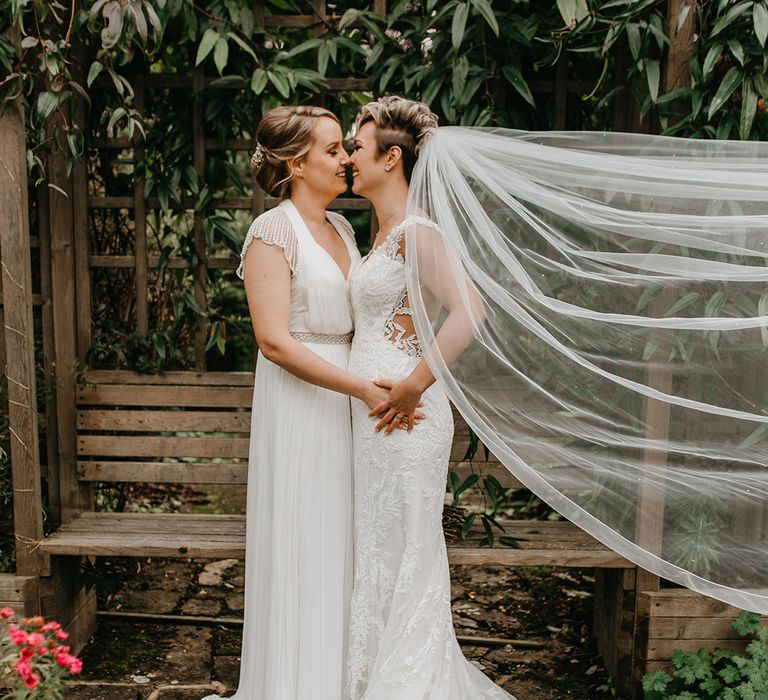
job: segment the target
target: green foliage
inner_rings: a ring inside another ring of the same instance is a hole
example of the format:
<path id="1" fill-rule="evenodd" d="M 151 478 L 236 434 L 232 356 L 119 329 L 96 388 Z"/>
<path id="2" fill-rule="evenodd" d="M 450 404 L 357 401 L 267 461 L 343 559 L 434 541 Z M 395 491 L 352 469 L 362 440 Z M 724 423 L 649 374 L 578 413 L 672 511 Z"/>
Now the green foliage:
<path id="1" fill-rule="evenodd" d="M 237 254 L 248 219 L 247 212 L 214 210 L 215 199 L 249 196 L 252 188 L 247 153 L 207 147 L 205 174 L 193 168 L 191 71 L 195 67 L 209 78 L 196 95 L 203 105 L 203 127 L 209 140 L 251 139 L 258 114 L 282 102 L 325 102 L 349 126 L 358 105 L 377 93 L 399 93 L 429 102 L 444 124 L 552 129 L 561 98 L 541 86 L 554 80 L 556 66 L 566 59 L 571 84 L 565 117 L 567 128 L 612 129 L 614 104 L 636 99 L 652 125 L 670 133 L 708 138 L 759 138 L 765 134 L 765 77 L 768 66 L 768 0 L 723 0 L 685 5 L 673 23 L 673 34 L 695 21 L 690 87 L 667 86 L 665 63 L 670 41 L 665 0 L 560 0 L 556 2 L 480 0 L 390 0 L 386 17 L 375 14 L 371 0 L 351 0 L 333 7 L 334 15 L 302 27 L 256 26 L 251 2 L 224 0 L 196 4 L 181 0 L 102 0 L 73 6 L 53 0 L 0 0 L 0 101 L 23 98 L 28 120 L 28 163 L 32 184 L 43 184 L 50 150 L 63 150 L 71 165 L 78 159 L 86 163 L 92 196 L 132 197 L 135 177 L 144 177 L 144 195 L 159 203 L 147 216 L 148 253 L 161 261 L 151 272 L 148 334 L 135 333 L 135 290 L 128 269 L 94 270 L 94 345 L 90 355 L 95 366 L 132 368 L 147 372 L 191 366 L 196 324 L 204 324 L 209 361 L 233 360 L 240 370 L 251 366 L 246 348 L 226 348 L 234 341 L 249 344 L 246 300 L 223 296 L 233 274 L 207 269 L 202 291 L 196 278 L 202 257 L 190 211 L 206 212 L 204 230 L 205 256 Z M 91 211 L 92 254 L 132 256 L 133 226 L 131 211 Z M 267 0 L 265 15 L 314 15 L 312 0 Z M 160 75 L 189 81 L 173 88 L 144 90 L 141 104 L 136 90 L 140 75 Z M 705 307 L 713 316 L 722 300 L 687 297 L 678 300 L 684 314 Z M 330 81 L 351 78 L 367 79 L 371 91 L 336 90 Z M 144 145 L 144 159 L 134 163 L 131 145 Z M 713 353 L 721 351 L 719 333 L 708 335 Z M 102 145 L 115 137 L 129 146 L 123 150 Z M 672 350 L 685 359 L 685 338 Z M 83 121 L 72 112 L 78 104 L 86 115 Z M 167 265 L 170 259 L 182 258 L 184 267 Z M 203 292 L 208 304 L 199 308 Z"/>
<path id="2" fill-rule="evenodd" d="M 761 627 L 759 614 L 744 612 L 733 623 L 734 629 L 743 637 L 753 637 L 743 655 L 731 651 L 719 650 L 711 652 L 701 650 L 695 653 L 688 653 L 677 650 L 673 654 L 671 672 L 659 671 L 646 675 L 642 682 L 645 700 L 757 700 L 768 696 L 768 627 Z"/>

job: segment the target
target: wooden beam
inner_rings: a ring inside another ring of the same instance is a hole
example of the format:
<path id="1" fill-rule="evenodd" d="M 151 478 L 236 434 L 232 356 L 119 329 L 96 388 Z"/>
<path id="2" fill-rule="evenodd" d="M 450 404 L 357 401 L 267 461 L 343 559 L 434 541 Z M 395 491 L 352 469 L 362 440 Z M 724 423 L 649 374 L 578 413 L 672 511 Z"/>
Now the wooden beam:
<path id="1" fill-rule="evenodd" d="M 194 69 L 193 80 L 192 126 L 193 146 L 193 166 L 198 178 L 198 185 L 202 190 L 205 180 L 205 128 L 203 114 L 202 94 L 205 80 L 202 66 Z M 194 276 L 194 298 L 199 308 L 203 310 L 207 308 L 206 286 L 207 278 L 207 255 L 205 237 L 205 220 L 207 211 L 194 211 L 194 245 L 198 260 Z M 194 341 L 195 369 L 203 372 L 206 367 L 205 349 L 208 326 L 205 316 L 199 315 L 195 326 Z"/>
<path id="2" fill-rule="evenodd" d="M 58 439 L 59 480 L 62 522 L 66 523 L 91 505 L 90 489 L 87 484 L 81 484 L 77 477 L 75 402 L 76 394 L 76 376 L 78 364 L 76 300 L 74 238 L 73 184 L 68 172 L 66 156 L 56 144 L 54 133 L 66 127 L 60 115 L 54 115 L 49 126 L 53 144 L 47 163 L 48 181 L 56 187 L 49 187 L 50 236 L 51 246 L 51 281 L 56 381 L 55 385 L 57 425 L 48 427 L 56 432 Z"/>
<path id="3" fill-rule="evenodd" d="M 0 260 L 4 310 L 3 318 L 6 362 L 4 370 L 7 381 L 14 519 L 16 538 L 16 571 L 22 575 L 38 575 L 38 563 L 34 545 L 43 537 L 41 492 L 36 395 L 30 242 L 28 207 L 25 124 L 22 99 L 18 98 L 6 106 L 0 118 Z"/>

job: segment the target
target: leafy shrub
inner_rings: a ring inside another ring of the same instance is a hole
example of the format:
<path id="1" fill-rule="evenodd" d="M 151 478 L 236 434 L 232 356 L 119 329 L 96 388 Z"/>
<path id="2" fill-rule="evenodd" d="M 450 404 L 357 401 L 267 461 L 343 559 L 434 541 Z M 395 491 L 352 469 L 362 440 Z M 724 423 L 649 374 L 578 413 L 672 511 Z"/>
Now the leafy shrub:
<path id="1" fill-rule="evenodd" d="M 695 653 L 688 653 L 677 650 L 673 653 L 671 674 L 664 671 L 659 671 L 646 675 L 642 682 L 645 700 L 765 700 L 768 696 L 768 626 L 761 627 L 759 614 L 744 612 L 733 623 L 734 629 L 743 637 L 753 636 L 753 640 L 748 645 L 744 654 L 726 650 L 705 651 L 701 650 Z"/>

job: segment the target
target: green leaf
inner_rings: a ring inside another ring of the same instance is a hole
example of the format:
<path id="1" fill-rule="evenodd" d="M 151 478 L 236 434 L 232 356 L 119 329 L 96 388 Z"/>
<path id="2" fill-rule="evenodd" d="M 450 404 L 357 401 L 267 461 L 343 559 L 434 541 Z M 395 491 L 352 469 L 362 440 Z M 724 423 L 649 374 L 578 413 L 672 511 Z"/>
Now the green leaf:
<path id="1" fill-rule="evenodd" d="M 102 71 L 104 67 L 102 63 L 98 61 L 94 61 L 91 65 L 88 75 L 87 80 L 87 86 L 90 88 L 95 80 Z"/>
<path id="2" fill-rule="evenodd" d="M 268 71 L 267 74 L 269 80 L 277 90 L 284 98 L 288 98 L 290 95 L 290 88 L 287 79 L 282 75 L 273 71 Z"/>
<path id="3" fill-rule="evenodd" d="M 725 75 L 710 105 L 708 113 L 708 120 L 711 120 L 713 115 L 721 108 L 739 86 L 742 82 L 743 76 L 741 69 L 734 66 Z"/>
<path id="4" fill-rule="evenodd" d="M 768 37 L 768 8 L 764 2 L 756 2 L 753 9 L 753 22 L 755 33 L 761 46 L 765 47 L 766 41 Z"/>
<path id="5" fill-rule="evenodd" d="M 689 292 L 681 297 L 678 301 L 669 308 L 665 314 L 665 317 L 670 317 L 693 303 L 699 299 L 700 294 L 696 292 Z"/>
<path id="6" fill-rule="evenodd" d="M 585 0 L 557 0 L 557 5 L 566 26 L 570 27 L 575 25 L 590 14 Z"/>
<path id="7" fill-rule="evenodd" d="M 317 54 L 318 64 L 318 72 L 324 77 L 326 73 L 330 57 L 329 47 L 328 42 L 323 41 L 320 46 Z"/>
<path id="8" fill-rule="evenodd" d="M 219 73 L 221 75 L 228 61 L 229 49 L 229 45 L 226 39 L 222 36 L 217 41 L 214 47 L 214 62 Z"/>
<path id="9" fill-rule="evenodd" d="M 458 50 L 460 47 L 464 36 L 469 9 L 469 6 L 467 2 L 460 2 L 457 6 L 452 19 L 452 43 L 454 50 Z"/>
<path id="10" fill-rule="evenodd" d="M 734 6 L 722 17 L 717 21 L 710 35 L 712 37 L 717 35 L 743 14 L 747 12 L 752 7 L 753 3 L 750 1 L 746 2 L 742 2 Z"/>
<path id="11" fill-rule="evenodd" d="M 705 306 L 705 315 L 708 317 L 719 317 L 727 298 L 726 293 L 719 291 L 712 295 L 712 296 Z"/>
<path id="12" fill-rule="evenodd" d="M 531 106 L 535 107 L 535 101 L 531 92 L 522 74 L 518 68 L 511 64 L 503 66 L 502 70 L 503 74 L 516 90 Z"/>
<path id="13" fill-rule="evenodd" d="M 691 8 L 691 4 L 685 3 L 680 9 L 676 25 L 675 34 L 679 33 L 685 22 L 690 12 Z"/>
<path id="14" fill-rule="evenodd" d="M 727 42 L 733 56 L 736 58 L 740 65 L 744 65 L 745 56 L 744 55 L 744 51 L 741 42 L 736 39 L 729 39 Z"/>
<path id="15" fill-rule="evenodd" d="M 110 133 L 120 119 L 122 119 L 127 113 L 125 109 L 121 107 L 115 109 L 112 114 L 108 123 L 107 130 Z"/>
<path id="16" fill-rule="evenodd" d="M 629 47 L 634 61 L 637 61 L 640 54 L 641 42 L 640 29 L 638 24 L 631 23 L 626 25 L 626 31 Z"/>
<path id="17" fill-rule="evenodd" d="M 645 63 L 645 71 L 651 98 L 654 103 L 657 101 L 660 81 L 660 65 L 658 60 L 647 60 Z"/>
<path id="18" fill-rule="evenodd" d="M 51 92 L 46 91 L 39 93 L 36 105 L 36 111 L 40 118 L 44 121 L 51 115 L 58 105 L 58 98 Z"/>
<path id="19" fill-rule="evenodd" d="M 252 57 L 255 61 L 259 60 L 255 52 L 240 36 L 233 32 L 228 32 L 226 36 L 237 44 Z"/>
<path id="20" fill-rule="evenodd" d="M 721 55 L 723 50 L 723 43 L 715 43 L 709 50 L 704 61 L 702 72 L 705 80 L 710 73 L 717 62 Z"/>
<path id="21" fill-rule="evenodd" d="M 499 35 L 499 26 L 495 15 L 491 6 L 490 0 L 471 0 L 474 6 L 487 22 L 491 29 L 498 38 Z"/>
<path id="22" fill-rule="evenodd" d="M 214 28 L 208 28 L 205 32 L 201 40 L 197 53 L 195 66 L 199 66 L 208 55 L 216 44 L 219 38 L 219 34 Z"/>
<path id="23" fill-rule="evenodd" d="M 758 315 L 764 317 L 768 316 L 768 291 L 762 294 L 757 306 Z M 768 348 L 768 325 L 760 326 L 762 341 L 764 346 Z"/>
<path id="24" fill-rule="evenodd" d="M 256 68 L 253 73 L 250 84 L 251 90 L 257 95 L 262 93 L 267 85 L 268 79 L 266 71 L 261 68 Z"/>
<path id="25" fill-rule="evenodd" d="M 758 100 L 758 96 L 750 79 L 746 79 L 743 84 L 743 89 L 742 106 L 739 127 L 739 135 L 742 140 L 748 140 L 754 119 L 756 114 Z"/>

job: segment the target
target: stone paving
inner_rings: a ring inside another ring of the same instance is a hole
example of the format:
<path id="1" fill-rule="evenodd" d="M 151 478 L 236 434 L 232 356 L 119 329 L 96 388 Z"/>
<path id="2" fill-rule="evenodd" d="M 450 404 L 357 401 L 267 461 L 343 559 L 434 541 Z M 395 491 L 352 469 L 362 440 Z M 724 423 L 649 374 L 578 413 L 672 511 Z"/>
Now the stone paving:
<path id="1" fill-rule="evenodd" d="M 607 689 L 604 669 L 590 644 L 587 627 L 591 600 L 589 572 L 544 571 L 526 578 L 517 572 L 495 568 L 454 567 L 452 573 L 454 619 L 459 635 L 529 640 L 540 644 L 539 648 L 463 646 L 468 658 L 519 700 L 597 700 L 613 697 Z M 230 694 L 236 688 L 239 671 L 240 627 L 222 624 L 192 625 L 155 624 L 151 621 L 129 622 L 101 617 L 97 633 L 83 654 L 85 670 L 80 680 L 68 689 L 66 700 L 197 700 L 212 692 Z M 140 572 L 127 575 L 120 590 L 101 606 L 109 611 L 202 616 L 226 619 L 241 618 L 243 611 L 243 564 L 233 559 L 214 562 L 143 560 Z"/>

